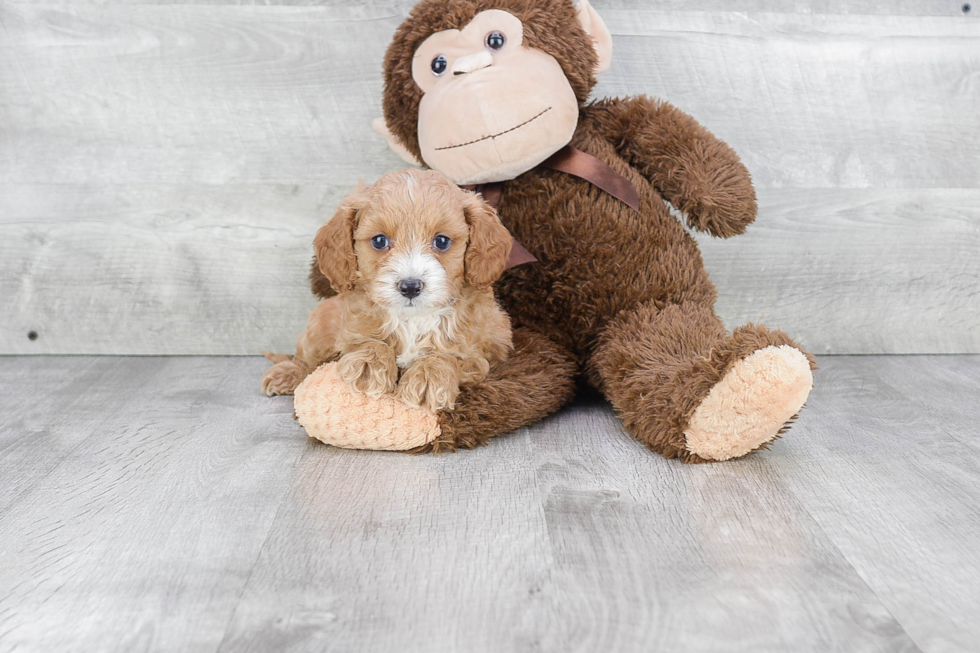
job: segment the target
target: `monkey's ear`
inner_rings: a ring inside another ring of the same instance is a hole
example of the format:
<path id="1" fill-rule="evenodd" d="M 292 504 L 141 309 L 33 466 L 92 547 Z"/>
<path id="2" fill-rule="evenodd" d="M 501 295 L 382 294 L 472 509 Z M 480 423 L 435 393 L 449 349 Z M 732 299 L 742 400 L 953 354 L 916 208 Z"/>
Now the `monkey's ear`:
<path id="1" fill-rule="evenodd" d="M 464 258 L 464 274 L 467 282 L 481 290 L 488 288 L 504 273 L 513 243 L 513 238 L 508 230 L 501 223 L 494 209 L 475 193 L 469 193 L 464 205 L 464 215 L 469 228 L 469 236 Z"/>
<path id="2" fill-rule="evenodd" d="M 356 279 L 357 261 L 354 246 L 354 233 L 357 227 L 358 211 L 365 206 L 366 200 L 363 196 L 363 187 L 359 184 L 358 188 L 345 199 L 332 218 L 318 230 L 314 240 L 314 250 L 319 269 L 328 280 L 335 292 L 342 293 L 351 289 Z"/>
<path id="3" fill-rule="evenodd" d="M 402 160 L 411 165 L 421 167 L 423 164 L 410 153 L 408 149 L 401 144 L 388 129 L 383 118 L 378 117 L 373 121 L 372 126 L 377 133 L 386 139 L 389 148 L 399 155 Z"/>
<path id="4" fill-rule="evenodd" d="M 587 0 L 579 0 L 576 6 L 578 18 L 585 32 L 592 37 L 598 60 L 595 74 L 601 73 L 609 68 L 612 58 L 612 42 L 611 35 L 603 20 Z"/>

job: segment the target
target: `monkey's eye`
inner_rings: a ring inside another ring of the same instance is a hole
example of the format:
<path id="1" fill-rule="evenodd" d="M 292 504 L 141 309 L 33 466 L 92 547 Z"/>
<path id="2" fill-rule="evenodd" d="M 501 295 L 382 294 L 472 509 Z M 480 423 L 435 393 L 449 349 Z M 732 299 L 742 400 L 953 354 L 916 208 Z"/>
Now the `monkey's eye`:
<path id="1" fill-rule="evenodd" d="M 441 251 L 446 251 L 450 248 L 452 240 L 447 236 L 441 234 L 436 236 L 433 242 L 433 246 L 436 250 Z"/>
<path id="2" fill-rule="evenodd" d="M 440 54 L 433 59 L 431 63 L 431 69 L 434 75 L 441 76 L 446 70 L 448 66 L 448 61 L 444 55 Z"/>
<path id="3" fill-rule="evenodd" d="M 486 46 L 492 50 L 500 50 L 504 45 L 506 41 L 504 34 L 498 31 L 493 31 L 486 36 Z"/>
<path id="4" fill-rule="evenodd" d="M 383 234 L 379 234 L 372 237 L 371 242 L 372 247 L 376 250 L 383 250 L 389 247 L 389 241 L 387 236 Z"/>

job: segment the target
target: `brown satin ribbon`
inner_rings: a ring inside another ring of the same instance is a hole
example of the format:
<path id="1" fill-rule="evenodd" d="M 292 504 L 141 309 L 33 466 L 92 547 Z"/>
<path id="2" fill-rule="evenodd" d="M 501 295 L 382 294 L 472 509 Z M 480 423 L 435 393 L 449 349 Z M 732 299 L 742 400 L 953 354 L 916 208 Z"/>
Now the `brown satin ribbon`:
<path id="1" fill-rule="evenodd" d="M 505 269 L 510 269 L 526 263 L 538 262 L 537 259 L 514 237 L 507 265 Z M 472 187 L 465 187 L 469 190 L 475 190 L 481 194 L 483 198 L 493 209 L 497 209 L 502 193 L 503 182 L 495 182 Z"/>
<path id="2" fill-rule="evenodd" d="M 589 182 L 628 205 L 635 211 L 639 211 L 640 201 L 636 189 L 630 181 L 599 159 L 578 149 L 568 145 L 557 152 L 540 165 L 573 175 Z"/>
<path id="3" fill-rule="evenodd" d="M 601 160 L 571 146 L 567 145 L 540 165 L 549 168 L 575 176 L 587 181 L 628 205 L 634 210 L 639 211 L 639 196 L 632 183 Z M 503 181 L 473 186 L 464 186 L 468 190 L 474 190 L 482 195 L 485 201 L 496 209 L 501 198 Z M 506 269 L 538 261 L 515 237 Z"/>

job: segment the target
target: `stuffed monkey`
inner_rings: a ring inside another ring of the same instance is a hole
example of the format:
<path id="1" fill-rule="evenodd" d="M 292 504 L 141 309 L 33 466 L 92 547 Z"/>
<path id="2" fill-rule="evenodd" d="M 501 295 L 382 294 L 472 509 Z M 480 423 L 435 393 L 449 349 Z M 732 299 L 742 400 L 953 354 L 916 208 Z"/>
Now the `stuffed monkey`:
<path id="1" fill-rule="evenodd" d="M 717 292 L 705 270 L 696 242 L 669 211 L 668 203 L 680 211 L 691 228 L 725 238 L 741 234 L 756 216 L 756 198 L 749 174 L 732 149 L 683 112 L 665 102 L 641 96 L 587 101 L 597 74 L 609 66 L 612 48 L 609 31 L 587 0 L 551 0 L 422 0 L 398 29 L 384 59 L 384 119 L 375 126 L 405 160 L 437 170 L 461 185 L 475 187 L 497 208 L 501 220 L 533 260 L 508 270 L 495 289 L 514 324 L 515 353 L 481 382 L 464 388 L 453 410 L 433 415 L 351 395 L 327 365 L 314 372 L 296 392 L 297 415 L 313 436 L 344 446 L 442 451 L 471 447 L 554 413 L 573 398 L 577 377 L 604 393 L 632 436 L 665 457 L 694 462 L 731 460 L 765 447 L 784 431 L 805 402 L 812 386 L 813 359 L 784 333 L 751 323 L 728 333 L 713 310 Z M 334 292 L 315 265 L 311 278 L 314 292 L 325 298 Z"/>

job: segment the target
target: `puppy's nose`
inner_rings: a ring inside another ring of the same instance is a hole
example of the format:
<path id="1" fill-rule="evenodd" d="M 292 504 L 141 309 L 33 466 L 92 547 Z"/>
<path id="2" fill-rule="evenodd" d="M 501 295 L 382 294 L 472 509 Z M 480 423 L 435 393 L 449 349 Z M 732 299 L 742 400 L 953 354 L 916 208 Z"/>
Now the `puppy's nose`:
<path id="1" fill-rule="evenodd" d="M 403 279 L 398 284 L 398 289 L 401 295 L 410 299 L 417 297 L 422 292 L 423 284 L 421 280 L 412 278 L 414 279 Z"/>

